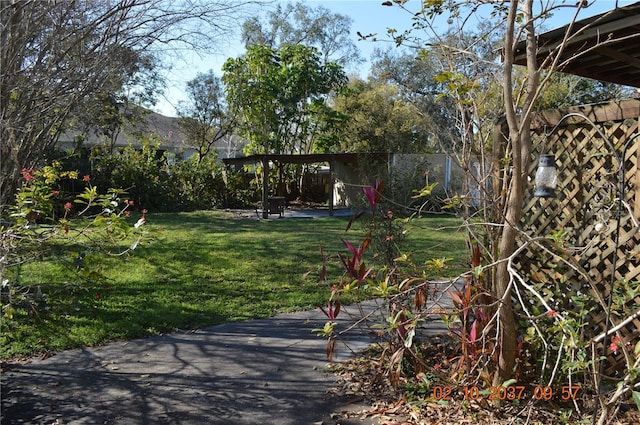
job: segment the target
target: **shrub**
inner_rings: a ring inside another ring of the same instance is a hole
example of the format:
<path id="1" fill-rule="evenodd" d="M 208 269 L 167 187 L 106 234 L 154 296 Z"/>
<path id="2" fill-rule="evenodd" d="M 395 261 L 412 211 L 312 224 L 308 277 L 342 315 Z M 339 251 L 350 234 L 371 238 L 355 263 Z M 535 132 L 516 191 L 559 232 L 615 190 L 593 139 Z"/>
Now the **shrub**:
<path id="1" fill-rule="evenodd" d="M 10 320 L 19 315 L 38 315 L 47 308 L 48 294 L 42 291 L 40 283 L 31 281 L 31 276 L 21 273 L 23 266 L 31 262 L 51 260 L 76 273 L 77 281 L 66 284 L 67 288 L 72 291 L 86 283 L 102 280 L 101 269 L 105 256 L 120 256 L 135 249 L 147 235 L 144 211 L 140 217 L 132 217 L 131 210 L 135 203 L 122 190 L 110 189 L 105 193 L 100 193 L 89 175 L 79 176 L 76 171 L 62 171 L 60 163 L 54 163 L 39 170 L 23 169 L 21 186 L 18 191 L 15 204 L 9 207 L 7 216 L 3 217 L 0 226 L 0 300 L 3 316 Z M 63 190 L 61 183 L 63 179 L 79 180 L 84 189 L 79 195 L 73 196 Z M 3 323 L 9 330 L 3 329 L 4 338 L 11 338 L 11 324 Z M 62 290 L 57 295 L 67 297 L 69 293 Z"/>
<path id="2" fill-rule="evenodd" d="M 187 159 L 174 165 L 170 168 L 173 193 L 172 197 L 176 205 L 179 205 L 181 210 L 202 209 L 220 208 L 225 206 L 225 183 L 223 177 L 223 171 L 221 167 L 217 162 L 215 157 L 209 156 L 199 159 L 196 154 Z"/>
<path id="3" fill-rule="evenodd" d="M 138 208 L 157 211 L 175 209 L 174 202 L 169 196 L 171 184 L 165 154 L 158 149 L 159 141 L 150 139 L 140 139 L 141 147 L 135 148 L 131 145 L 112 154 L 95 149 L 92 155 L 96 185 L 107 188 L 116 187 L 125 189 Z"/>

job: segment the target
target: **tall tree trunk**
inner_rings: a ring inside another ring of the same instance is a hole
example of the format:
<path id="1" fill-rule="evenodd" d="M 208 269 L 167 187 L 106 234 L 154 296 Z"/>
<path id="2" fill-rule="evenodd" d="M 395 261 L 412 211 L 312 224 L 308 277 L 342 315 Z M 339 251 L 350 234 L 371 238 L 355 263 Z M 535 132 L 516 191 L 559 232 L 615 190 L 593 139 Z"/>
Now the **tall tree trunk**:
<path id="1" fill-rule="evenodd" d="M 531 152 L 531 135 L 530 131 L 531 119 L 530 110 L 538 88 L 539 76 L 535 57 L 536 43 L 532 17 L 532 0 L 524 0 L 523 11 L 527 22 L 526 29 L 528 62 L 527 66 L 528 76 L 525 101 L 523 107 L 524 112 L 519 118 L 516 111 L 520 109 L 514 97 L 512 75 L 515 45 L 514 31 L 518 10 L 518 2 L 514 1 L 510 3 L 508 26 L 505 38 L 503 88 L 506 120 L 509 128 L 509 146 L 511 153 L 511 180 L 507 191 L 502 233 L 499 245 L 499 255 L 494 284 L 494 294 L 501 302 L 498 309 L 499 332 L 497 336 L 499 357 L 492 384 L 496 386 L 513 377 L 516 356 L 517 342 L 516 326 L 511 299 L 510 276 L 507 266 L 507 260 L 513 255 L 522 211 Z"/>
<path id="2" fill-rule="evenodd" d="M 516 327 L 511 299 L 510 276 L 507 267 L 507 259 L 513 254 L 518 231 L 516 225 L 519 222 L 522 210 L 523 192 L 521 183 L 517 183 L 518 178 L 514 177 L 507 202 L 505 221 L 499 245 L 499 262 L 495 273 L 494 294 L 501 299 L 498 308 L 498 345 L 499 355 L 497 367 L 493 382 L 493 386 L 498 386 L 512 377 L 515 364 L 517 343 Z"/>

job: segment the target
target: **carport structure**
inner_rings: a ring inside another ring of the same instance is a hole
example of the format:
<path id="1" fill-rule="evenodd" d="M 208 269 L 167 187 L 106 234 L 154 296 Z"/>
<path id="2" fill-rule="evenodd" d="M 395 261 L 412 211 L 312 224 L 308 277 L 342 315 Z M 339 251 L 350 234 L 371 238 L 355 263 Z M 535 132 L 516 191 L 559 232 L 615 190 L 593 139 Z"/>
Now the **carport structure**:
<path id="1" fill-rule="evenodd" d="M 267 206 L 270 192 L 268 175 L 272 164 L 309 164 L 328 163 L 330 175 L 329 202 L 329 215 L 333 217 L 335 204 L 336 164 L 343 164 L 356 170 L 365 160 L 368 165 L 374 161 L 384 163 L 388 161 L 388 154 L 382 153 L 326 153 L 322 154 L 257 154 L 244 157 L 222 159 L 225 165 L 236 165 L 255 164 L 260 163 L 263 169 L 262 176 L 262 205 Z M 262 217 L 266 219 L 270 213 L 267 207 L 262 208 Z"/>

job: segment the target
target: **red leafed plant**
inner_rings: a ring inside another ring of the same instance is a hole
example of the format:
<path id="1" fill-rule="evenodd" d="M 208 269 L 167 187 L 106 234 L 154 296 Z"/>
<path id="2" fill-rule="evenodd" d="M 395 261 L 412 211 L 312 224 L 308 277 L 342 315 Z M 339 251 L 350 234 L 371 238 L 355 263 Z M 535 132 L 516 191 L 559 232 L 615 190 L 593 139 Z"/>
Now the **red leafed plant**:
<path id="1" fill-rule="evenodd" d="M 391 297 L 397 296 L 412 279 L 403 280 L 398 277 L 395 259 L 401 257 L 397 244 L 402 238 L 401 220 L 388 208 L 381 208 L 383 183 L 377 180 L 374 185 L 363 187 L 363 194 L 369 208 L 354 214 L 344 230 L 349 232 L 357 221 L 362 219 L 365 236 L 359 244 L 344 238 L 343 242 L 347 251 L 336 254 L 344 272 L 339 284 L 331 286 L 331 295 L 327 304 L 319 307 L 328 319 L 323 328 L 313 330 L 318 334 L 328 339 L 327 354 L 331 360 L 339 333 L 336 332 L 336 319 L 340 311 L 340 297 L 346 293 L 359 299 L 374 297 L 381 299 L 387 319 L 385 323 L 374 323 L 373 331 L 388 343 L 383 356 L 389 359 L 388 376 L 396 383 L 405 359 L 409 359 L 414 365 L 415 370 L 424 370 L 424 365 L 415 352 L 413 341 L 420 318 L 412 312 L 412 306 L 405 306 L 403 300 L 391 301 Z M 326 263 L 328 258 L 321 249 L 323 263 L 319 279 L 324 282 L 326 278 Z M 427 292 L 421 288 L 420 293 L 424 296 Z"/>
<path id="2" fill-rule="evenodd" d="M 362 257 L 370 243 L 370 239 L 368 236 L 356 249 L 348 240 L 344 239 L 342 240 L 351 253 L 351 257 L 346 257 L 339 253 L 337 253 L 348 275 L 359 282 L 364 281 L 371 272 L 372 268 L 367 269 Z"/>
<path id="3" fill-rule="evenodd" d="M 456 366 L 453 370 L 454 374 L 462 372 L 469 373 L 480 360 L 482 354 L 490 354 L 492 346 L 484 336 L 489 327 L 488 320 L 489 316 L 488 312 L 490 301 L 490 294 L 481 287 L 482 280 L 481 255 L 479 247 L 475 246 L 472 251 L 472 273 L 463 279 L 462 286 L 454 290 L 446 290 L 451 299 L 456 313 L 455 321 L 446 320 L 451 335 L 457 339 L 460 345 L 460 354 L 456 359 Z"/>

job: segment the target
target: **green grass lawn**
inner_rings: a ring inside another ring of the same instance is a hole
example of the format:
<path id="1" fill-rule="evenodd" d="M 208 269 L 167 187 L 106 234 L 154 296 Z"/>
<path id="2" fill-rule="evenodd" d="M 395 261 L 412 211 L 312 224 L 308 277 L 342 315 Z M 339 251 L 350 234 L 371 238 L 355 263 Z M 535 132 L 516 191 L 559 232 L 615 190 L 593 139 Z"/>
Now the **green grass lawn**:
<path id="1" fill-rule="evenodd" d="M 150 215 L 147 225 L 155 229 L 162 229 L 156 240 L 141 245 L 128 258 L 110 258 L 104 270 L 106 280 L 90 285 L 73 284 L 74 276 L 58 264 L 42 262 L 23 267 L 20 271 L 23 281 L 34 282 L 48 297 L 37 313 L 16 315 L 13 320 L 2 318 L 1 357 L 6 358 L 75 347 L 97 345 L 108 341 L 146 336 L 181 329 L 193 329 L 225 322 L 268 317 L 278 313 L 309 309 L 326 302 L 331 284 L 336 283 L 342 273 L 337 261 L 329 262 L 329 282 L 319 283 L 318 276 L 321 266 L 320 247 L 335 258 L 337 252 L 347 252 L 341 238 L 345 237 L 357 244 L 363 237 L 358 230 L 344 231 L 349 219 L 341 218 L 268 220 L 262 221 L 229 218 L 224 212 L 200 212 Z M 461 222 L 454 217 L 436 216 L 415 220 L 409 225 L 405 247 L 415 261 L 422 262 L 431 258 L 453 257 L 443 275 L 454 275 L 464 270 L 467 257 L 465 232 L 457 228 Z"/>

